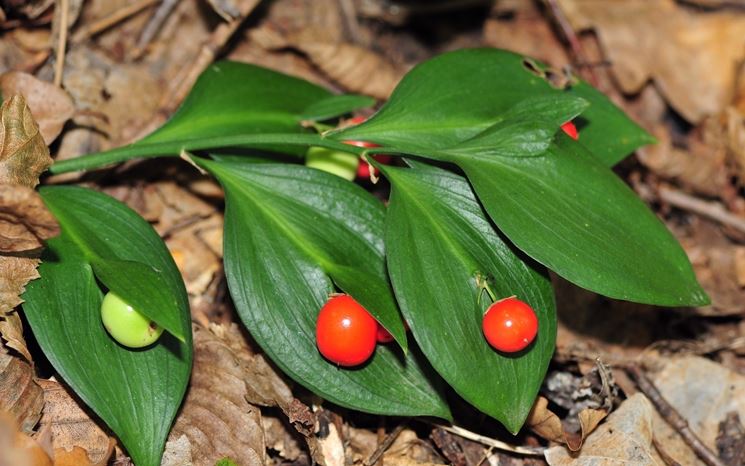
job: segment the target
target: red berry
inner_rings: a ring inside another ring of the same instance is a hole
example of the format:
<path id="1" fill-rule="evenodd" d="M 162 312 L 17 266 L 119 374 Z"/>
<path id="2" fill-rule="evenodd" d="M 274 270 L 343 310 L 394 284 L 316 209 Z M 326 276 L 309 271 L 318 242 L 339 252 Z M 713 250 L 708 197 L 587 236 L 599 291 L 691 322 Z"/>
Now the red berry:
<path id="1" fill-rule="evenodd" d="M 394 339 L 391 333 L 386 330 L 382 325 L 378 324 L 377 328 L 376 339 L 378 343 L 388 343 L 392 341 Z"/>
<path id="2" fill-rule="evenodd" d="M 489 344 L 498 351 L 509 353 L 516 352 L 523 350 L 535 339 L 538 329 L 538 320 L 534 311 L 528 304 L 514 297 L 510 297 L 493 303 L 484 314 L 482 326 L 485 337 Z"/>
<path id="3" fill-rule="evenodd" d="M 370 358 L 375 349 L 378 323 L 358 302 L 348 295 L 339 295 L 331 298 L 320 310 L 316 324 L 316 340 L 319 351 L 326 359 L 339 365 L 348 367 L 362 364 Z"/>
<path id="4" fill-rule="evenodd" d="M 561 125 L 561 129 L 569 136 L 573 139 L 578 141 L 579 137 L 579 133 L 576 127 L 571 120 Z"/>

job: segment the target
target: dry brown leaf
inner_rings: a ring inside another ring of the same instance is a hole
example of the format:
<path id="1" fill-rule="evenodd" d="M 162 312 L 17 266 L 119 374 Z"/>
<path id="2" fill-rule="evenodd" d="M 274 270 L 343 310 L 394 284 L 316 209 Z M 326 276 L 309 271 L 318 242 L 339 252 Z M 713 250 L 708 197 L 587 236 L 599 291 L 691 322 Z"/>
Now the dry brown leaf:
<path id="1" fill-rule="evenodd" d="M 43 248 L 43 241 L 59 234 L 59 226 L 56 220 L 46 207 L 38 193 L 31 188 L 16 185 L 0 184 L 0 253 L 14 253 L 34 251 Z"/>
<path id="2" fill-rule="evenodd" d="M 564 446 L 552 447 L 545 452 L 545 458 L 550 466 L 617 466 L 623 464 L 631 466 L 664 466 L 662 462 L 658 460 L 652 445 L 652 419 L 654 408 L 643 394 L 635 394 L 621 404 L 618 410 L 609 415 L 605 423 L 588 436 L 582 449 L 577 453 L 570 453 Z"/>
<path id="3" fill-rule="evenodd" d="M 192 466 L 193 464 L 190 439 L 186 435 L 182 435 L 179 437 L 168 441 L 165 447 L 160 466 Z"/>
<path id="4" fill-rule="evenodd" d="M 672 0 L 634 1 L 560 0 L 560 4 L 575 30 L 594 29 L 599 37 L 607 57 L 612 63 L 612 70 L 623 91 L 630 94 L 637 93 L 649 79 L 653 79 L 669 103 L 690 122 L 697 123 L 705 116 L 719 113 L 731 100 L 734 90 L 737 66 L 745 55 L 745 15 L 740 12 L 694 12 L 681 6 Z"/>
<path id="5" fill-rule="evenodd" d="M 0 318 L 0 335 L 5 342 L 6 346 L 13 349 L 23 356 L 28 363 L 33 363 L 33 359 L 27 347 L 24 339 L 22 322 L 17 312 L 11 312 Z M 0 343 L 0 353 L 6 352 Z"/>
<path id="6" fill-rule="evenodd" d="M 587 437 L 607 415 L 607 411 L 603 409 L 597 409 L 585 408 L 578 414 L 579 422 L 581 429 L 581 433 L 571 433 L 565 431 L 558 416 L 551 411 L 548 407 L 548 400 L 540 395 L 535 403 L 527 420 L 526 423 L 535 433 L 548 440 L 566 444 L 571 451 L 578 451 Z"/>
<path id="7" fill-rule="evenodd" d="M 0 110 L 0 183 L 26 186 L 33 189 L 38 183 L 39 175 L 53 163 L 46 145 L 37 125 L 23 97 L 16 95 L 4 101 Z"/>
<path id="8" fill-rule="evenodd" d="M 237 356 L 222 340 L 206 329 L 194 325 L 194 364 L 189 388 L 183 405 L 169 436 L 169 442 L 175 442 L 184 435 L 188 438 L 192 459 L 197 464 L 213 464 L 219 459 L 228 456 L 239 464 L 252 465 L 264 465 L 265 448 L 260 409 L 247 401 L 248 394 L 247 383 L 251 381 L 250 375 L 246 373 Z"/>
<path id="9" fill-rule="evenodd" d="M 33 368 L 27 363 L 18 358 L 5 354 L 0 353 L 0 410 L 9 413 L 17 422 L 23 432 L 31 433 L 42 415 L 42 409 L 44 405 L 43 393 L 42 389 L 34 380 Z"/>
<path id="10" fill-rule="evenodd" d="M 381 100 L 387 99 L 405 73 L 396 67 L 382 56 L 371 50 L 349 43 L 326 43 L 305 41 L 302 37 L 292 41 L 296 47 L 308 56 L 312 62 L 330 78 L 348 91 L 368 95 Z"/>
<path id="11" fill-rule="evenodd" d="M 721 316 L 741 314 L 745 308 L 745 290 L 740 284 L 738 278 L 737 245 L 725 235 L 720 226 L 707 221 L 695 219 L 681 226 L 668 221 L 668 226 L 673 232 L 689 256 L 698 280 L 712 299 L 712 305 L 695 308 L 694 312 L 700 315 Z"/>
<path id="12" fill-rule="evenodd" d="M 54 450 L 54 466 L 105 466 L 109 463 L 108 458 L 98 462 L 91 461 L 87 451 L 79 446 L 75 446 L 70 450 L 59 448 Z M 113 451 L 114 442 L 112 438 L 111 443 L 111 450 Z"/>
<path id="13" fill-rule="evenodd" d="M 12 71 L 0 75 L 0 91 L 5 98 L 18 94 L 24 97 L 39 128 L 46 144 L 49 145 L 60 133 L 66 121 L 71 118 L 75 110 L 72 100 L 68 93 L 53 84 L 38 79 L 30 74 L 16 71 Z"/>
<path id="14" fill-rule="evenodd" d="M 537 59 L 547 63 L 553 67 L 558 69 L 571 62 L 564 46 L 558 39 L 547 19 L 546 15 L 539 11 L 535 2 L 517 1 L 519 2 L 496 2 L 491 15 L 484 24 L 483 39 L 486 45 L 505 49 Z"/>
<path id="15" fill-rule="evenodd" d="M 91 418 L 86 411 L 81 408 L 81 403 L 72 396 L 68 388 L 54 380 L 39 379 L 37 382 L 43 390 L 44 398 L 44 408 L 40 423 L 40 429 L 48 429 L 52 435 L 52 445 L 56 453 L 61 450 L 69 453 L 63 453 L 63 459 L 70 458 L 78 458 L 83 452 L 90 462 L 81 464 L 104 465 L 111 456 L 115 443 Z M 55 453 L 55 462 L 58 457 Z"/>
<path id="16" fill-rule="evenodd" d="M 24 433 L 18 430 L 17 426 L 13 417 L 0 409 L 0 466 L 52 466 L 52 461 L 49 454 L 41 442 L 38 442 Z"/>
<path id="17" fill-rule="evenodd" d="M 704 358 L 691 356 L 657 361 L 664 366 L 652 379 L 662 395 L 678 412 L 687 421 L 689 426 L 707 447 L 716 452 L 716 441 L 719 431 L 719 425 L 731 413 L 737 413 L 741 419 L 745 417 L 745 399 L 742 395 L 745 391 L 745 376 L 729 370 L 721 365 Z M 695 466 L 703 464 L 673 429 L 655 413 L 654 418 L 654 437 L 679 464 Z"/>

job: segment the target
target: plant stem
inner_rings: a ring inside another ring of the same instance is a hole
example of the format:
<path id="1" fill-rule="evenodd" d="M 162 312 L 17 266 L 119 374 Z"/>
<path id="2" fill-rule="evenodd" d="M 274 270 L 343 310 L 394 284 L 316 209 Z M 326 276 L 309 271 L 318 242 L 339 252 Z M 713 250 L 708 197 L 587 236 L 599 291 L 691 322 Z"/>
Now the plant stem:
<path id="1" fill-rule="evenodd" d="M 277 134 L 247 134 L 202 138 L 183 141 L 149 142 L 145 140 L 129 145 L 102 152 L 87 155 L 72 159 L 61 161 L 53 164 L 49 171 L 53 174 L 57 174 L 99 168 L 137 158 L 151 158 L 165 156 L 178 156 L 184 151 L 194 151 L 241 146 L 260 147 L 264 145 L 286 145 L 319 146 L 351 153 L 362 154 L 365 149 L 321 137 L 316 134 L 303 134 L 279 133 Z"/>

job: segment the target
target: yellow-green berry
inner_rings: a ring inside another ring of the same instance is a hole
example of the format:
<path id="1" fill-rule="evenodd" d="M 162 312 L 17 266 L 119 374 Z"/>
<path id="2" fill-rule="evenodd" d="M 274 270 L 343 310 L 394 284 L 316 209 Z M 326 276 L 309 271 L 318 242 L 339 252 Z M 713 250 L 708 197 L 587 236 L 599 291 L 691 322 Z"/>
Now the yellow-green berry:
<path id="1" fill-rule="evenodd" d="M 105 295 L 101 305 L 101 315 L 104 326 L 112 338 L 122 345 L 131 348 L 142 348 L 152 344 L 162 335 L 163 329 L 154 322 L 140 313 L 114 293 L 110 292 Z"/>
<path id="2" fill-rule="evenodd" d="M 351 181 L 355 179 L 360 161 L 359 157 L 354 154 L 315 146 L 310 147 L 306 155 L 305 165 L 317 169 L 328 172 Z"/>

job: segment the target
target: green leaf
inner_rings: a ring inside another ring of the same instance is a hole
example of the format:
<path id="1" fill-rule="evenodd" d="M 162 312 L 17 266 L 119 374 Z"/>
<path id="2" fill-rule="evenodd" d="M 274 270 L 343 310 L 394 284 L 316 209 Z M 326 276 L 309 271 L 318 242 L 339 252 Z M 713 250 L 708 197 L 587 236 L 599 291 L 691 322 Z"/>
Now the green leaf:
<path id="1" fill-rule="evenodd" d="M 567 90 L 568 93 L 585 99 L 590 105 L 586 111 L 578 118 L 575 124 L 580 134 L 578 142 L 587 148 L 607 166 L 611 167 L 619 162 L 639 147 L 655 143 L 656 139 L 627 116 L 621 109 L 616 106 L 603 94 L 585 82 L 580 82 Z"/>
<path id="2" fill-rule="evenodd" d="M 328 91 L 307 81 L 254 65 L 227 61 L 212 65 L 202 73 L 182 105 L 166 124 L 136 144 L 159 143 L 170 141 L 183 141 L 210 137 L 271 132 L 301 132 L 303 128 L 299 124 L 307 108 L 313 104 L 329 99 L 333 95 Z"/>
<path id="3" fill-rule="evenodd" d="M 314 120 L 321 121 L 326 120 L 346 114 L 358 109 L 369 107 L 375 104 L 375 99 L 370 97 L 361 95 L 344 94 L 342 95 L 333 95 L 325 99 L 310 104 L 304 111 L 300 117 L 304 120 Z"/>
<path id="4" fill-rule="evenodd" d="M 43 351 L 62 378 L 120 439 L 138 466 L 158 465 L 170 427 L 184 394 L 191 369 L 192 353 L 189 309 L 187 295 L 179 273 L 163 242 L 148 223 L 124 205 L 108 196 L 87 189 L 72 187 L 45 187 L 40 190 L 45 202 L 58 217 L 62 231 L 60 236 L 49 241 L 39 268 L 41 278 L 30 283 L 24 296 L 24 312 Z M 124 261 L 150 265 L 159 275 L 158 283 L 149 286 L 162 286 L 178 305 L 179 328 L 189 330 L 184 333 L 185 344 L 166 332 L 153 346 L 139 350 L 127 349 L 116 343 L 107 333 L 102 324 L 100 310 L 103 294 L 96 280 L 90 262 L 92 251 Z"/>
<path id="5" fill-rule="evenodd" d="M 326 361 L 318 352 L 315 341 L 315 321 L 318 312 L 334 290 L 333 282 L 356 299 L 406 347 L 405 332 L 386 276 L 383 243 L 384 208 L 380 202 L 360 187 L 327 173 L 295 165 L 213 162 L 197 158 L 198 164 L 212 173 L 219 180 L 226 192 L 226 205 L 224 238 L 226 274 L 230 291 L 243 322 L 263 349 L 282 370 L 299 383 L 332 402 L 366 412 L 395 415 L 430 415 L 449 418 L 449 412 L 436 386 L 436 379 L 425 360 L 411 348 L 405 357 L 392 345 L 379 345 L 372 359 L 360 368 L 341 369 Z"/>
<path id="6" fill-rule="evenodd" d="M 614 298 L 664 306 L 705 305 L 709 299 L 698 283 L 685 252 L 664 225 L 612 171 L 567 137 L 562 137 L 541 157 L 493 157 L 489 158 L 455 157 L 451 159 L 464 170 L 489 215 L 510 240 L 529 255 L 569 281 L 595 292 Z"/>
<path id="7" fill-rule="evenodd" d="M 410 154 L 415 149 L 439 149 L 455 146 L 500 121 L 505 112 L 526 100 L 541 97 L 571 96 L 580 97 L 592 104 L 582 116 L 584 122 L 579 129 L 586 128 L 588 135 L 581 134 L 580 141 L 607 165 L 612 165 L 638 147 L 653 140 L 648 134 L 632 122 L 604 96 L 583 83 L 568 91 L 554 88 L 544 79 L 529 71 L 524 64 L 524 57 L 510 52 L 486 48 L 461 50 L 441 55 L 420 64 L 408 73 L 399 84 L 386 104 L 372 117 L 365 122 L 337 133 L 333 137 L 338 139 L 364 140 L 405 150 Z M 540 118 L 540 112 L 536 110 L 535 118 Z"/>
<path id="8" fill-rule="evenodd" d="M 163 274 L 148 264 L 126 260 L 94 258 L 91 263 L 95 276 L 110 290 L 120 297 L 139 312 L 165 329 L 181 341 L 185 342 L 185 334 L 191 330 L 185 325 L 180 312 L 180 304 L 178 298 L 168 286 Z"/>
<path id="9" fill-rule="evenodd" d="M 462 397 L 482 411 L 499 420 L 514 434 L 520 429 L 532 406 L 554 350 L 556 331 L 556 316 L 552 288 L 544 268 L 518 253 L 502 239 L 489 222 L 465 178 L 444 170 L 417 163 L 413 169 L 380 167 L 392 185 L 385 239 L 388 250 L 388 264 L 397 299 L 417 341 L 433 366 Z M 536 341 L 525 351 L 512 355 L 498 353 L 488 345 L 481 331 L 482 315 L 491 300 L 476 284 L 485 278 L 499 299 L 514 295 L 533 306 L 539 319 L 539 331 Z"/>

